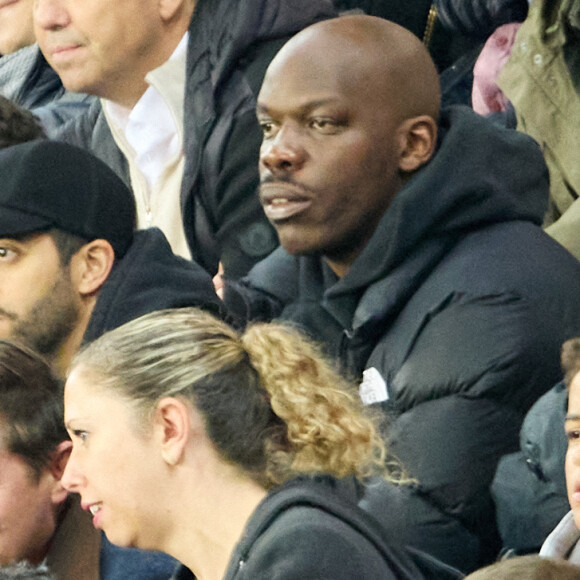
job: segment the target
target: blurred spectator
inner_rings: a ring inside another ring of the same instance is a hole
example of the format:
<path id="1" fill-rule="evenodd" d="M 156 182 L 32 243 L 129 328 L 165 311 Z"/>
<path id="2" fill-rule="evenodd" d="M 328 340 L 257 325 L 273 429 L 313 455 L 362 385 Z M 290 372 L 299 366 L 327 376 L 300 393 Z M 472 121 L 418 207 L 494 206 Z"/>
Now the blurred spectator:
<path id="1" fill-rule="evenodd" d="M 566 444 L 566 439 L 563 427 L 567 406 L 567 390 L 564 383 L 559 383 L 537 401 L 527 414 L 520 433 L 520 450 L 502 457 L 498 465 L 492 486 L 492 493 L 495 503 L 499 531 L 502 539 L 503 551 L 518 554 L 537 553 L 545 539 L 569 509 L 566 491 L 564 467 Z"/>
<path id="2" fill-rule="evenodd" d="M 504 552 L 519 554 L 538 552 L 546 538 L 559 522 L 563 521 L 555 536 L 560 537 L 562 528 L 567 529 L 569 533 L 563 532 L 567 539 L 568 545 L 565 550 L 570 547 L 570 542 L 580 536 L 576 530 L 570 510 L 566 487 L 565 464 L 567 441 L 564 427 L 568 404 L 568 391 L 576 374 L 580 369 L 580 339 L 572 339 L 564 343 L 561 356 L 564 381 L 558 384 L 538 400 L 525 417 L 520 436 L 520 451 L 501 458 L 492 487 L 500 533 L 502 538 Z"/>
<path id="3" fill-rule="evenodd" d="M 478 97 L 482 94 L 486 95 L 491 92 L 498 99 L 501 92 L 497 87 L 496 76 L 511 48 L 510 32 L 512 25 L 525 20 L 528 8 L 527 0 L 436 0 L 438 17 L 446 29 L 465 36 L 473 41 L 473 47 L 460 56 L 441 74 L 442 94 L 442 106 L 453 104 L 465 104 L 473 107 L 480 113 Z M 509 126 L 515 125 L 515 121 L 501 117 L 498 124 Z M 476 102 L 474 107 L 473 99 L 474 92 Z"/>
<path id="4" fill-rule="evenodd" d="M 568 443 L 565 455 L 565 470 L 567 495 L 571 511 L 565 515 L 543 544 L 539 554 L 543 556 L 567 560 L 580 566 L 580 338 L 576 338 L 564 343 L 562 350 L 562 360 L 565 373 L 565 382 L 568 388 L 568 404 L 564 425 Z"/>
<path id="5" fill-rule="evenodd" d="M 45 137 L 44 129 L 40 126 L 38 118 L 29 111 L 20 107 L 5 97 L 0 96 L 0 149 L 20 143 Z"/>
<path id="6" fill-rule="evenodd" d="M 55 577 L 43 563 L 37 566 L 32 565 L 27 562 L 22 562 L 5 566 L 0 566 L 0 580 L 57 580 L 56 575 Z"/>
<path id="7" fill-rule="evenodd" d="M 82 510 L 78 498 L 66 491 L 62 484 L 61 479 L 70 454 L 71 443 L 64 426 L 62 386 L 42 359 L 29 350 L 10 342 L 0 341 L 0 470 L 1 477 L 0 494 L 0 565 L 7 565 L 25 560 L 37 566 L 44 561 L 59 580 L 126 580 L 132 578 L 143 580 L 166 580 L 172 575 L 176 562 L 165 555 L 142 551 L 114 548 L 92 525 L 90 517 Z M 13 573 L 28 571 L 26 565 L 13 568 Z M 0 570 L 0 579 L 5 577 Z"/>
<path id="8" fill-rule="evenodd" d="M 537 555 L 530 555 L 511 558 L 495 563 L 466 576 L 465 580 L 580 580 L 580 568 L 567 562 L 544 558 Z"/>
<path id="9" fill-rule="evenodd" d="M 31 109 L 40 120 L 45 132 L 51 135 L 65 122 L 86 111 L 91 99 L 85 95 L 70 94 L 65 91 L 59 78 L 46 62 L 35 42 L 33 26 L 33 0 L 13 0 L 0 3 L 0 95 L 8 98 L 24 108 Z"/>
<path id="10" fill-rule="evenodd" d="M 540 145 L 550 172 L 550 202 L 544 222 L 547 232 L 580 259 L 580 165 L 578 161 L 580 154 L 580 132 L 577 127 L 580 116 L 580 97 L 578 92 L 580 85 L 580 0 L 534 0 L 530 6 L 528 17 L 517 33 L 511 55 L 499 76 L 499 86 L 515 108 L 518 130 L 531 135 Z"/>

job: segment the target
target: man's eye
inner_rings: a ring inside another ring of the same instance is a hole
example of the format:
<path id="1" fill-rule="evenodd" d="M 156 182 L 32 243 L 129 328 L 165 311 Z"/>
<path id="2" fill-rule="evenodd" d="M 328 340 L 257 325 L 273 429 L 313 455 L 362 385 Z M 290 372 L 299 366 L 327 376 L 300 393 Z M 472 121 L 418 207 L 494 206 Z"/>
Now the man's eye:
<path id="1" fill-rule="evenodd" d="M 0 247 L 0 259 L 11 259 L 15 257 L 16 253 L 12 250 L 8 248 L 4 247 Z"/>
<path id="2" fill-rule="evenodd" d="M 260 126 L 262 130 L 264 136 L 269 136 L 273 131 L 274 130 L 274 126 L 272 122 L 266 121 L 260 121 Z"/>
<path id="3" fill-rule="evenodd" d="M 580 431 L 578 430 L 571 430 L 566 432 L 566 435 L 569 443 L 575 442 L 579 440 L 580 440 Z"/>
<path id="4" fill-rule="evenodd" d="M 335 120 L 326 118 L 315 118 L 310 121 L 310 127 L 324 134 L 333 134 L 337 132 L 338 128 L 338 124 Z"/>

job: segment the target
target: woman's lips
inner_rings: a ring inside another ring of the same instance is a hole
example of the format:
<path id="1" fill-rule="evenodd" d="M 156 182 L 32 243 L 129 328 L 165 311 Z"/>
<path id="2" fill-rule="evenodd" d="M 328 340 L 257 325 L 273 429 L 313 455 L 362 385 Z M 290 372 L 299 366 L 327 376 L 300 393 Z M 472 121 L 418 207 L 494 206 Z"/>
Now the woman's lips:
<path id="1" fill-rule="evenodd" d="M 101 512 L 102 506 L 100 503 L 86 504 L 83 503 L 81 507 L 90 513 L 92 517 L 93 526 L 97 529 L 101 528 L 100 527 Z"/>

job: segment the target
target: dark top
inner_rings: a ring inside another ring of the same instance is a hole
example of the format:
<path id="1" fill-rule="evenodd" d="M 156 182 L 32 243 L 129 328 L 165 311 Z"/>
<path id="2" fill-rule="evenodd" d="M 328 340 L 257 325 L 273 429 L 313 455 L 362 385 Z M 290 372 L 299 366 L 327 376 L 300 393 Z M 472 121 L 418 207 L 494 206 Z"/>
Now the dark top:
<path id="1" fill-rule="evenodd" d="M 272 490 L 256 509 L 248 522 L 242 538 L 234 550 L 224 580 L 378 580 L 404 579 L 419 580 L 426 578 L 449 580 L 460 578 L 460 573 L 418 552 L 408 552 L 387 536 L 376 522 L 347 498 L 343 488 L 332 477 L 300 477 Z M 176 576 L 177 580 L 186 580 L 194 578 L 190 571 L 183 566 Z"/>

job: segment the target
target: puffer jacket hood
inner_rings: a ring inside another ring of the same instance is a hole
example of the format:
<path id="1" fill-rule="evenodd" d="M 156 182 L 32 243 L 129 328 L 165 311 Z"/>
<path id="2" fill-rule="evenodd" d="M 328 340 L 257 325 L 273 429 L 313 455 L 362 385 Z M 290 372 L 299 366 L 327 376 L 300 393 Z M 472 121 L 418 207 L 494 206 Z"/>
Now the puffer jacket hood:
<path id="1" fill-rule="evenodd" d="M 440 144 L 432 160 L 415 174 L 395 197 L 369 243 L 354 263 L 348 275 L 332 289 L 335 295 L 365 287 L 384 276 L 419 250 L 427 250 L 432 240 L 438 248 L 445 246 L 456 238 L 489 225 L 517 220 L 541 224 L 547 207 L 549 188 L 548 172 L 540 149 L 535 141 L 519 132 L 498 128 L 466 107 L 457 105 L 443 112 L 440 124 Z M 378 252 L 374 240 L 381 240 L 382 251 Z"/>

